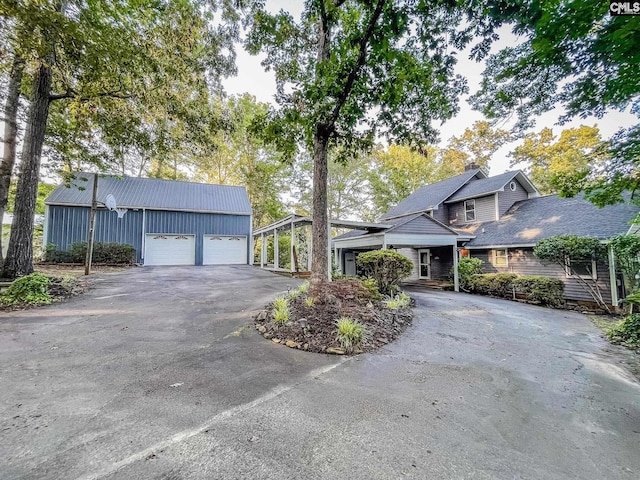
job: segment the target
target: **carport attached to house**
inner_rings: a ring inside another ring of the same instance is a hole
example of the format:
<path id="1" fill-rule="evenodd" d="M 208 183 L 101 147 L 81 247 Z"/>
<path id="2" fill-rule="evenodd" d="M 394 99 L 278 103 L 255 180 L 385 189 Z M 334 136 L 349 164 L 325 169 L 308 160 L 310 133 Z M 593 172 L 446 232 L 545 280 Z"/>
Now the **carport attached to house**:
<path id="1" fill-rule="evenodd" d="M 119 205 L 129 210 L 120 220 L 116 214 L 103 208 L 99 208 L 96 215 L 95 241 L 132 244 L 136 250 L 137 261 L 146 265 L 186 265 L 247 264 L 251 234 L 251 211 L 249 201 L 244 188 L 153 179 L 101 177 L 99 181 L 98 199 L 101 204 L 109 193 L 115 196 Z M 70 188 L 60 186 L 46 201 L 45 236 L 47 243 L 54 243 L 59 249 L 66 250 L 74 243 L 86 241 L 90 208 L 90 187 L 93 175 L 81 174 Z"/>

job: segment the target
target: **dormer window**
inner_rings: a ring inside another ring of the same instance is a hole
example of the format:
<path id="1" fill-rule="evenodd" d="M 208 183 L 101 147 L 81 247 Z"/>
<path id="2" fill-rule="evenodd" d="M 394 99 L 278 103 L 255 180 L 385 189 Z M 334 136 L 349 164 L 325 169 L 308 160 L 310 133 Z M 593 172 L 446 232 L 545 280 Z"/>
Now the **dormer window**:
<path id="1" fill-rule="evenodd" d="M 466 200 L 464 203 L 465 217 L 465 221 L 468 222 L 473 222 L 476 220 L 475 203 L 475 199 L 470 199 L 472 200 Z"/>

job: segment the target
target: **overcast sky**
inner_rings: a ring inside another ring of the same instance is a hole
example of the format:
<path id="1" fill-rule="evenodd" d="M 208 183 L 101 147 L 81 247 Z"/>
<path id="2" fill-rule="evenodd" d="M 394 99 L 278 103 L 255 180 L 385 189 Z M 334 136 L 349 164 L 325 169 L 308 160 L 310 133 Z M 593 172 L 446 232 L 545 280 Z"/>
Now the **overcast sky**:
<path id="1" fill-rule="evenodd" d="M 241 94 L 247 92 L 255 96 L 258 101 L 273 103 L 275 91 L 275 80 L 272 72 L 265 72 L 260 63 L 261 57 L 253 57 L 240 48 L 237 53 L 238 76 L 226 80 L 224 84 L 226 91 L 231 94 Z M 591 118 L 579 119 L 562 126 L 556 125 L 557 120 L 563 111 L 557 110 L 539 117 L 534 131 L 538 131 L 544 127 L 552 127 L 556 135 L 563 129 L 582 125 L 598 125 L 603 138 L 608 138 L 621 127 L 628 127 L 637 123 L 637 117 L 628 113 L 612 112 L 601 119 Z M 439 127 L 442 146 L 452 135 L 459 135 L 475 121 L 483 119 L 483 115 L 471 109 L 464 96 L 460 101 L 460 111 L 457 116 Z M 460 52 L 457 72 L 467 78 L 471 93 L 475 91 L 480 83 L 483 65 L 469 60 L 467 52 Z M 518 143 L 506 145 L 497 152 L 490 164 L 492 176 L 509 170 L 509 159 L 507 155 Z M 299 17 L 303 2 L 299 0 L 268 0 L 267 7 L 274 12 L 282 8 L 289 11 L 295 18 Z M 517 39 L 506 29 L 501 32 L 501 38 L 496 44 L 496 48 L 513 44 Z M 505 124 L 503 128 L 508 128 L 510 124 Z"/>

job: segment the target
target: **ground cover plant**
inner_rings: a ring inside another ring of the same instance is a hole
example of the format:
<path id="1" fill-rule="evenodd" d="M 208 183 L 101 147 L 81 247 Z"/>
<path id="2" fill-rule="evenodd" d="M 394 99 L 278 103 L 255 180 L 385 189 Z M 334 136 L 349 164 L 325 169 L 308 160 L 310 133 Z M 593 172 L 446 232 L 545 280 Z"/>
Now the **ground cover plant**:
<path id="1" fill-rule="evenodd" d="M 0 294 L 0 310 L 16 310 L 53 303 L 83 292 L 88 288 L 88 284 L 77 277 L 72 275 L 66 275 L 52 276 L 36 272 L 31 274 L 21 277 L 13 281 L 9 287 Z"/>
<path id="2" fill-rule="evenodd" d="M 368 279 L 345 278 L 335 280 L 325 285 L 322 294 L 314 297 L 306 283 L 286 296 L 278 298 L 256 317 L 256 329 L 266 338 L 289 347 L 318 353 L 353 354 L 376 350 L 397 338 L 410 324 L 413 316 L 410 297 L 403 293 L 393 297 L 383 297 L 376 288 L 374 280 Z M 286 312 L 286 322 L 282 313 Z"/>

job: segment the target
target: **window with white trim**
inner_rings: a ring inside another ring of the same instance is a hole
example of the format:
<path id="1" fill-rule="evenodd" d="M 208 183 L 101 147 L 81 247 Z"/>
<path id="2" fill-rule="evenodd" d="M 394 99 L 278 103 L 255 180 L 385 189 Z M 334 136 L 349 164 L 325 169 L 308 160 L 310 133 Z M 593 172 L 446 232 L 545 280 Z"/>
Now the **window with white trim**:
<path id="1" fill-rule="evenodd" d="M 508 249 L 497 249 L 493 250 L 492 259 L 492 264 L 497 267 L 508 267 Z"/>
<path id="2" fill-rule="evenodd" d="M 597 280 L 597 265 L 595 259 L 593 259 L 590 261 L 577 261 L 567 258 L 565 268 L 567 277 L 578 276 L 585 279 Z"/>
<path id="3" fill-rule="evenodd" d="M 475 199 L 470 199 L 472 200 L 466 200 L 464 203 L 465 217 L 465 221 L 468 222 L 472 222 L 476 220 L 475 203 Z"/>

